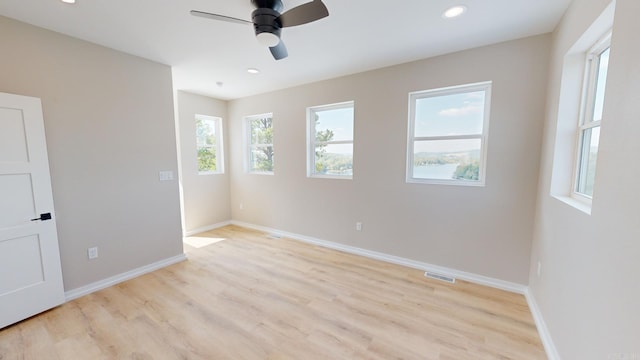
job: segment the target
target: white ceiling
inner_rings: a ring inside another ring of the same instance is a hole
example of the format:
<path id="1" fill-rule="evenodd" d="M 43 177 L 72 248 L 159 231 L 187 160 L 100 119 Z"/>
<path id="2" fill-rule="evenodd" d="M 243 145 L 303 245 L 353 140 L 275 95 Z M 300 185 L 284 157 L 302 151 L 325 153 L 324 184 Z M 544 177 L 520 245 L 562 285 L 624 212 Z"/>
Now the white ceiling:
<path id="1" fill-rule="evenodd" d="M 179 89 L 223 99 L 232 99 L 429 57 L 475 47 L 553 31 L 571 0 L 406 0 L 389 1 L 369 0 L 323 0 L 330 12 L 329 17 L 310 24 L 283 29 L 282 39 L 288 47 L 290 57 L 276 62 L 268 50 L 257 43 L 251 26 L 216 21 L 191 16 L 188 11 L 195 9 L 249 20 L 253 9 L 250 0 L 78 0 L 75 5 L 64 4 L 59 0 L 1 0 L 0 14 L 12 18 L 172 66 L 175 86 Z M 469 9 L 462 17 L 446 21 L 441 15 L 447 8 L 461 3 Z M 309 0 L 283 0 L 285 11 Z M 249 75 L 246 70 L 253 67 L 261 70 L 260 75 Z"/>

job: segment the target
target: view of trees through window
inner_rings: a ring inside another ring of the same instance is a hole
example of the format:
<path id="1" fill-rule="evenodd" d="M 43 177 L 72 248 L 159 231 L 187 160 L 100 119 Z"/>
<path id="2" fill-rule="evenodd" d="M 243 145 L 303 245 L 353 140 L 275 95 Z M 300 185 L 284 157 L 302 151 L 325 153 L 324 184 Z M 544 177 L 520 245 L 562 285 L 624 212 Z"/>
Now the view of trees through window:
<path id="1" fill-rule="evenodd" d="M 479 182 L 482 176 L 483 146 L 486 106 L 490 83 L 477 85 L 416 93 L 411 95 L 412 117 L 411 121 L 412 131 L 410 138 L 411 154 L 409 178 L 420 180 L 445 180 Z"/>
<path id="2" fill-rule="evenodd" d="M 218 172 L 217 155 L 217 145 L 218 140 L 216 132 L 217 130 L 217 118 L 198 116 L 196 119 L 196 137 L 197 149 L 198 171 L 200 173 Z"/>
<path id="3" fill-rule="evenodd" d="M 312 135 L 313 162 L 311 175 L 344 176 L 349 177 L 353 175 L 353 134 L 354 114 L 353 103 L 342 104 L 315 108 L 310 110 L 310 124 L 313 130 Z"/>
<path id="4" fill-rule="evenodd" d="M 274 158 L 273 135 L 273 123 L 271 115 L 263 115 L 265 116 L 251 117 L 247 118 L 247 127 L 249 131 L 249 172 L 255 172 L 270 173 L 274 171 Z"/>
<path id="5" fill-rule="evenodd" d="M 447 141 L 443 140 L 441 141 L 432 141 L 416 142 L 414 149 L 413 174 L 415 178 L 448 180 L 452 179 L 457 180 L 479 180 L 480 160 L 481 155 L 480 150 L 480 140 L 451 140 Z"/>

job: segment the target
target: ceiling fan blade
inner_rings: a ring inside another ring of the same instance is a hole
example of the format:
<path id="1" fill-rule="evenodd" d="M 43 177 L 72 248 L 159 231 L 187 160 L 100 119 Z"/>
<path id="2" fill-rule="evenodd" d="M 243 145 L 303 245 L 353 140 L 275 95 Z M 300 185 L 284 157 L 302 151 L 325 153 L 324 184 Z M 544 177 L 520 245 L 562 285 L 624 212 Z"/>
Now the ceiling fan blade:
<path id="1" fill-rule="evenodd" d="M 275 60 L 280 60 L 285 58 L 288 56 L 288 52 L 286 47 L 282 41 L 280 41 L 276 46 L 272 47 L 269 48 Z"/>
<path id="2" fill-rule="evenodd" d="M 224 21 L 233 23 L 246 24 L 254 24 L 250 21 L 217 14 L 209 13 L 196 10 L 191 10 L 190 13 L 191 15 L 205 18 L 210 19 Z"/>
<path id="3" fill-rule="evenodd" d="M 328 10 L 324 3 L 320 0 L 313 0 L 313 1 L 294 8 L 282 14 L 279 18 L 282 24 L 282 27 L 289 27 L 296 26 L 312 22 L 328 16 L 329 14 Z"/>

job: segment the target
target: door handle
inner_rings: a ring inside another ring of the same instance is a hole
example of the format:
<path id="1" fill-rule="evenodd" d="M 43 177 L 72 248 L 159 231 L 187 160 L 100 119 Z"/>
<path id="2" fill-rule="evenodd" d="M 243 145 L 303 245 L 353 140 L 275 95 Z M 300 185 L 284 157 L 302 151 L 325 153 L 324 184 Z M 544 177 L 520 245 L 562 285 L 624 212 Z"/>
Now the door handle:
<path id="1" fill-rule="evenodd" d="M 31 221 L 37 221 L 39 220 L 44 221 L 53 219 L 51 213 L 44 213 L 39 215 L 41 216 L 38 218 L 31 219 Z"/>

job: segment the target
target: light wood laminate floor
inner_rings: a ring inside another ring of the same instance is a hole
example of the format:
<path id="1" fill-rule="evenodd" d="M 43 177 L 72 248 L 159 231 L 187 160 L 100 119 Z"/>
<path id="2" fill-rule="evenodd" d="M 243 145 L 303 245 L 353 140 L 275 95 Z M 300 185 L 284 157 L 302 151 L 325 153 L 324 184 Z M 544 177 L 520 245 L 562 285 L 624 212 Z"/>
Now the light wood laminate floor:
<path id="1" fill-rule="evenodd" d="M 524 296 L 460 281 L 453 285 L 425 278 L 420 271 L 284 239 L 272 239 L 262 233 L 233 226 L 201 234 L 197 238 L 225 239 L 201 248 L 185 246 L 189 260 L 72 301 L 45 313 L 0 331 L 0 359 L 234 359 L 456 359 L 547 359 Z"/>

